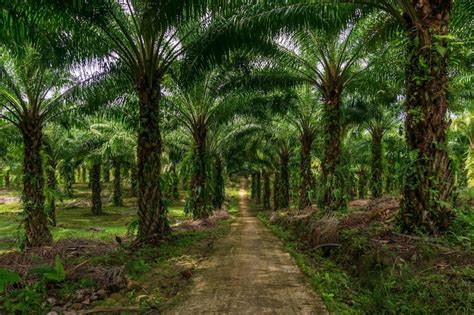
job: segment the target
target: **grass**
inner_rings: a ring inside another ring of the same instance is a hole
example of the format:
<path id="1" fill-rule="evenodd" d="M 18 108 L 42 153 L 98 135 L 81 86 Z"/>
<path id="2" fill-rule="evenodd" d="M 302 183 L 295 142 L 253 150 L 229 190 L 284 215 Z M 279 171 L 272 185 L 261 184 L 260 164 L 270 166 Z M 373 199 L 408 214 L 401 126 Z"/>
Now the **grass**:
<path id="1" fill-rule="evenodd" d="M 358 312 L 351 308 L 349 280 L 349 276 L 332 262 L 310 254 L 299 249 L 298 243 L 287 230 L 280 226 L 270 224 L 268 212 L 257 212 L 258 218 L 276 235 L 282 240 L 285 247 L 288 252 L 293 258 L 301 271 L 309 277 L 311 285 L 316 292 L 320 295 L 329 311 L 336 314 L 352 314 Z"/>
<path id="2" fill-rule="evenodd" d="M 109 294 L 105 299 L 93 302 L 90 308 L 115 308 L 120 307 L 133 309 L 138 307 L 140 311 L 159 310 L 178 301 L 176 295 L 189 283 L 188 273 L 192 273 L 198 262 L 211 253 L 214 241 L 228 233 L 232 219 L 218 222 L 216 227 L 195 231 L 176 231 L 159 245 L 138 249 L 132 253 L 126 249 L 120 249 L 91 257 L 71 257 L 64 260 L 64 265 L 75 266 L 85 262 L 89 266 L 108 267 L 124 267 L 123 274 L 127 287 Z M 115 235 L 126 234 L 128 226 L 136 217 L 135 198 L 124 198 L 125 207 L 114 207 L 107 205 L 108 192 L 104 192 L 105 214 L 100 216 L 91 215 L 87 202 L 89 194 L 86 186 L 75 185 L 75 198 L 65 199 L 59 207 L 57 214 L 58 226 L 51 229 L 55 239 L 74 238 L 78 237 L 91 239 L 112 240 Z M 38 314 L 46 313 L 52 308 L 45 302 L 48 297 L 53 296 L 64 303 L 82 289 L 87 288 L 100 289 L 93 278 L 70 279 L 55 285 L 41 281 L 30 284 L 23 288 L 10 290 L 8 295 L 0 295 L 0 312 Z M 15 237 L 19 222 L 20 206 L 18 201 L 0 205 L 0 220 L 2 229 L 0 235 L 2 249 L 9 250 L 15 248 L 16 244 L 3 241 Z M 168 205 L 169 217 L 171 224 L 191 218 L 183 211 L 184 206 L 183 201 Z M 237 189 L 233 188 L 228 191 L 228 212 L 234 216 L 238 214 Z M 15 195 L 13 191 L 0 191 L 0 197 Z"/>
<path id="3" fill-rule="evenodd" d="M 459 213 L 449 232 L 443 237 L 434 240 L 428 237 L 421 237 L 411 245 L 411 257 L 403 259 L 397 251 L 392 251 L 388 245 L 381 245 L 375 248 L 368 246 L 370 239 L 376 238 L 383 229 L 378 222 L 362 229 L 348 230 L 341 234 L 340 249 L 332 251 L 311 250 L 304 246 L 285 226 L 269 223 L 270 212 L 257 211 L 258 216 L 282 241 L 300 268 L 309 278 L 314 289 L 322 298 L 330 312 L 339 314 L 474 314 L 474 256 L 472 252 L 472 237 L 474 230 L 474 215 L 471 211 Z"/>
<path id="4" fill-rule="evenodd" d="M 125 235 L 131 222 L 135 220 L 137 211 L 136 204 L 136 198 L 129 197 L 129 189 L 125 190 L 124 207 L 111 207 L 110 190 L 104 189 L 103 197 L 103 205 L 104 214 L 99 216 L 95 216 L 91 214 L 89 203 L 90 197 L 90 191 L 86 185 L 78 184 L 74 186 L 74 198 L 67 198 L 57 203 L 57 227 L 50 227 L 54 240 L 58 240 L 66 238 L 84 238 L 104 240 L 112 240 L 115 235 Z M 18 238 L 23 232 L 20 226 L 21 220 L 21 206 L 18 197 L 18 193 L 14 190 L 1 189 L 0 192 L 0 198 L 9 198 L 6 203 L 0 203 L 0 253 L 19 247 Z M 184 212 L 184 202 L 180 201 L 168 204 L 168 215 L 171 225 L 181 220 L 190 219 L 190 215 Z"/>

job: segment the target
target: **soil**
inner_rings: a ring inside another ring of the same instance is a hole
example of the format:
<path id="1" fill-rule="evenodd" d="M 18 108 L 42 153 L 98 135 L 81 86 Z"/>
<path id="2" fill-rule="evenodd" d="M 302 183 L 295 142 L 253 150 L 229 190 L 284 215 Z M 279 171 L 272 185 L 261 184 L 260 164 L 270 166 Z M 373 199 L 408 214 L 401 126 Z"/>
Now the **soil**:
<path id="1" fill-rule="evenodd" d="M 195 272 L 191 285 L 179 296 L 177 305 L 163 312 L 166 314 L 197 314 L 201 313 L 224 314 L 328 314 L 319 296 L 315 294 L 304 275 L 300 271 L 291 257 L 284 249 L 280 241 L 255 217 L 249 212 L 247 195 L 245 189 L 245 183 L 241 183 L 240 194 L 240 216 L 233 224 L 230 233 L 215 244 L 215 251 L 211 257 L 200 264 Z"/>

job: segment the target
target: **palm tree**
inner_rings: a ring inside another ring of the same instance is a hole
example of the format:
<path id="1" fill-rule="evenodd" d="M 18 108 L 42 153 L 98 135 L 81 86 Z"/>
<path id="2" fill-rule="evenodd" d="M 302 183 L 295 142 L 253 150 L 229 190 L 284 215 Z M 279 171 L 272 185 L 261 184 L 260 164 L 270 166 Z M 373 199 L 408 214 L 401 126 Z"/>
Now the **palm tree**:
<path id="1" fill-rule="evenodd" d="M 252 119 L 248 117 L 240 115 L 236 115 L 233 119 L 226 123 L 220 124 L 211 129 L 208 138 L 208 146 L 209 154 L 213 161 L 213 166 L 212 173 L 213 177 L 211 190 L 213 195 L 212 200 L 212 205 L 213 209 L 222 209 L 225 198 L 225 178 L 224 180 L 225 163 L 233 146 L 240 146 L 241 144 L 240 140 L 251 135 L 261 129 L 261 126 Z"/>
<path id="2" fill-rule="evenodd" d="M 322 203 L 327 210 L 335 210 L 345 206 L 344 192 L 341 191 L 344 176 L 340 168 L 342 127 L 342 98 L 344 90 L 360 71 L 355 71 L 367 55 L 362 54 L 365 39 L 355 35 L 355 27 L 342 30 L 334 36 L 334 34 L 324 34 L 320 31 L 306 30 L 295 33 L 291 38 L 291 42 L 297 49 L 290 49 L 288 45 L 280 44 L 281 56 L 285 64 L 289 64 L 294 76 L 316 88 L 322 96 L 323 106 L 323 120 L 325 140 L 324 155 L 322 166 L 322 188 L 323 192 Z"/>
<path id="3" fill-rule="evenodd" d="M 411 166 L 406 174 L 401 211 L 402 227 L 405 231 L 414 232 L 421 229 L 434 234 L 448 227 L 452 219 L 452 206 L 454 180 L 452 166 L 447 153 L 446 140 L 448 101 L 447 93 L 449 44 L 453 37 L 450 32 L 449 28 L 452 17 L 457 20 L 451 21 L 457 32 L 472 31 L 472 24 L 465 12 L 472 12 L 474 8 L 471 1 L 464 0 L 456 1 L 449 0 L 445 1 L 433 0 L 422 1 L 402 0 L 369 0 L 365 1 L 351 0 L 342 0 L 338 2 L 351 3 L 382 10 L 384 16 L 379 19 L 385 27 L 378 25 L 379 29 L 392 29 L 402 26 L 407 42 L 407 59 L 405 71 L 405 104 L 406 118 L 405 123 L 407 144 L 412 156 Z M 390 36 L 393 32 L 383 34 Z"/>
<path id="4" fill-rule="evenodd" d="M 24 150 L 23 175 L 23 204 L 25 213 L 26 247 L 34 247 L 51 244 L 52 239 L 47 224 L 47 218 L 44 208 L 44 183 L 41 153 L 43 141 L 43 130 L 45 123 L 55 115 L 63 107 L 65 97 L 71 94 L 72 88 L 64 89 L 70 82 L 64 71 L 52 68 L 43 62 L 43 56 L 30 45 L 23 46 L 23 54 L 15 56 L 4 50 L 0 58 L 2 62 L 0 69 L 0 73 L 3 84 L 0 88 L 0 95 L 2 110 L 1 117 L 7 120 L 18 128 L 23 136 Z"/>
<path id="5" fill-rule="evenodd" d="M 134 131 L 129 128 L 123 121 L 112 119 L 109 117 L 102 117 L 103 122 L 94 126 L 95 130 L 104 141 L 100 148 L 100 154 L 104 160 L 110 161 L 113 168 L 114 179 L 113 182 L 113 205 L 117 207 L 123 205 L 122 194 L 122 182 L 121 175 L 122 167 L 131 164 L 134 168 L 135 152 L 136 144 Z"/>
<path id="6" fill-rule="evenodd" d="M 171 76 L 172 80 L 169 89 L 172 94 L 167 100 L 173 113 L 180 124 L 192 138 L 191 169 L 191 174 L 189 191 L 190 195 L 187 201 L 187 209 L 192 212 L 195 218 L 207 217 L 212 209 L 210 205 L 210 190 L 207 184 L 208 180 L 208 165 L 210 160 L 209 141 L 209 132 L 217 133 L 220 126 L 224 125 L 240 113 L 246 112 L 251 105 L 248 101 L 248 95 L 240 93 L 220 93 L 219 85 L 223 74 L 216 70 L 203 74 L 200 79 L 188 84 L 183 84 L 183 74 Z M 214 160 L 219 156 L 214 155 Z"/>
<path id="7" fill-rule="evenodd" d="M 300 147 L 300 183 L 298 208 L 302 210 L 310 207 L 312 203 L 310 198 L 309 193 L 314 181 L 311 169 L 311 155 L 312 147 L 319 126 L 318 117 L 320 114 L 319 105 L 315 96 L 309 87 L 307 86 L 300 89 L 295 109 L 289 113 L 288 118 L 291 123 L 296 127 L 299 133 Z"/>
<path id="8" fill-rule="evenodd" d="M 274 199 L 275 197 L 274 208 L 275 209 L 289 208 L 290 204 L 290 194 L 289 171 L 289 162 L 290 156 L 294 148 L 294 144 L 296 135 L 296 129 L 286 121 L 281 118 L 276 118 L 272 123 L 273 140 L 276 145 L 277 165 L 277 171 L 275 176 Z"/>
<path id="9" fill-rule="evenodd" d="M 223 5 L 217 1 L 157 1 L 145 0 L 105 1 L 91 2 L 83 0 L 71 3 L 54 1 L 46 1 L 62 14 L 69 14 L 72 21 L 79 19 L 96 27 L 96 36 L 100 36 L 101 40 L 108 45 L 107 60 L 113 62 L 118 61 L 125 71 L 130 84 L 138 97 L 139 121 L 137 156 L 138 202 L 138 214 L 139 218 L 137 242 L 150 241 L 161 237 L 169 231 L 166 218 L 166 214 L 162 205 L 160 183 L 162 143 L 160 125 L 160 104 L 162 99 L 163 81 L 175 61 L 185 54 L 187 48 L 186 44 L 191 38 L 212 16 L 212 8 L 220 9 Z M 198 20 L 203 16 L 203 20 Z"/>

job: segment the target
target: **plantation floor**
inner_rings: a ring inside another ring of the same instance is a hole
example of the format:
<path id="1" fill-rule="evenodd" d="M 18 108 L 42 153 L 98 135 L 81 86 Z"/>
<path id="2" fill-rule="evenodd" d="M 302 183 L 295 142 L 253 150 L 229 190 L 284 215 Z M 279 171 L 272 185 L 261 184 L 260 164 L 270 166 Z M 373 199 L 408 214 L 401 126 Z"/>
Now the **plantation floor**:
<path id="1" fill-rule="evenodd" d="M 168 314 L 227 313 L 244 314 L 259 314 L 263 313 L 280 314 L 327 314 L 321 299 L 313 292 L 305 277 L 300 271 L 291 257 L 284 249 L 279 240 L 250 213 L 248 209 L 246 192 L 242 183 L 240 191 L 240 216 L 233 225 L 230 233 L 215 244 L 215 252 L 209 259 L 201 263 L 198 268 L 189 289 L 180 295 L 177 305 L 163 313 Z"/>

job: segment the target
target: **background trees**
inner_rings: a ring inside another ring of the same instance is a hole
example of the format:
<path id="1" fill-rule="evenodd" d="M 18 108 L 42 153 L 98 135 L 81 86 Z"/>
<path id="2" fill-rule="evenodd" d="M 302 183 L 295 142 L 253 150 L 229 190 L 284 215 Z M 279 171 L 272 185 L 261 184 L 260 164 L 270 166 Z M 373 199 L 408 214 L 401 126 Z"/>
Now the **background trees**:
<path id="1" fill-rule="evenodd" d="M 461 176 L 471 176 L 471 146 L 469 136 L 470 94 L 472 55 L 459 38 L 473 30 L 463 11 L 473 8 L 467 1 L 426 1 L 419 5 L 411 1 L 276 1 L 272 3 L 201 1 L 73 1 L 40 0 L 2 4 L 2 27 L 0 104 L 3 129 L 16 126 L 23 141 L 23 182 L 28 246 L 39 246 L 51 243 L 47 216 L 53 224 L 58 185 L 69 196 L 73 195 L 72 186 L 78 167 L 89 169 L 94 213 L 100 213 L 102 172 L 106 183 L 112 167 L 114 180 L 113 202 L 116 207 L 123 204 L 121 188 L 124 168 L 131 168 L 133 186 L 138 196 L 138 243 L 158 240 L 168 232 L 164 198 L 179 199 L 181 189 L 187 190 L 188 208 L 196 218 L 205 218 L 224 204 L 226 175 L 253 173 L 255 201 L 269 209 L 273 184 L 275 209 L 297 205 L 301 210 L 313 206 L 317 191 L 319 208 L 335 211 L 345 208 L 348 198 L 367 197 L 366 188 L 370 186 L 370 197 L 377 198 L 386 193 L 403 193 L 401 224 L 404 231 L 437 233 L 446 229 L 452 219 L 455 185 Z M 1 152 L 3 184 L 8 186 L 17 176 L 17 165 L 8 158 L 18 153 L 5 143 Z M 384 172 L 385 163 L 395 168 L 396 172 Z M 452 130 L 447 119 L 452 116 L 454 123 Z M 22 23 L 7 23 L 15 17 Z"/>

